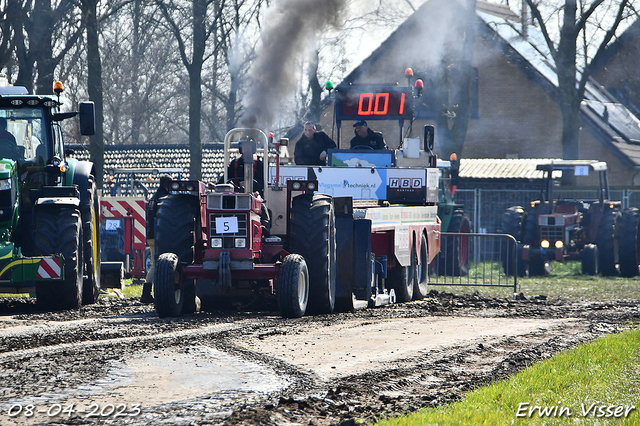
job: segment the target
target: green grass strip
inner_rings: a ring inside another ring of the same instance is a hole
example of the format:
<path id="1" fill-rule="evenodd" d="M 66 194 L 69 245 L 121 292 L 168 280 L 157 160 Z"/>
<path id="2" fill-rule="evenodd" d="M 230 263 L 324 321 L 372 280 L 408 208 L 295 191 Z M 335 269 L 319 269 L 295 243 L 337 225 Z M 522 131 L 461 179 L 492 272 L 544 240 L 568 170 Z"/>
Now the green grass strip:
<path id="1" fill-rule="evenodd" d="M 505 425 L 640 425 L 640 330 L 636 329 L 604 337 L 562 353 L 529 367 L 513 377 L 470 392 L 463 400 L 446 406 L 424 409 L 405 417 L 400 417 L 382 421 L 378 425 L 384 426 Z"/>

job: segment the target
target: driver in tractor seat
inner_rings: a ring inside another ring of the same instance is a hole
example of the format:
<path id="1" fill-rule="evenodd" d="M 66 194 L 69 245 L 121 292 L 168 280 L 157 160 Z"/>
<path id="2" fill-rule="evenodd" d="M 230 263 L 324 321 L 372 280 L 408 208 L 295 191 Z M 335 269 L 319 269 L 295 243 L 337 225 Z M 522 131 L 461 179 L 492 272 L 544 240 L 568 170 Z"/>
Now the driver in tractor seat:
<path id="1" fill-rule="evenodd" d="M 228 180 L 232 182 L 237 187 L 241 188 L 242 191 L 245 185 L 244 178 L 244 160 L 241 154 L 240 156 L 229 162 L 228 171 Z M 259 192 L 261 197 L 264 197 L 264 166 L 262 161 L 254 153 L 253 170 L 254 179 L 253 186 L 254 191 Z M 242 154 L 242 147 L 239 148 L 239 153 Z"/>
<path id="2" fill-rule="evenodd" d="M 387 149 L 382 133 L 371 130 L 368 126 L 366 120 L 359 120 L 353 125 L 354 129 L 355 135 L 350 142 L 350 149 L 357 149 L 366 148 L 380 150 Z"/>

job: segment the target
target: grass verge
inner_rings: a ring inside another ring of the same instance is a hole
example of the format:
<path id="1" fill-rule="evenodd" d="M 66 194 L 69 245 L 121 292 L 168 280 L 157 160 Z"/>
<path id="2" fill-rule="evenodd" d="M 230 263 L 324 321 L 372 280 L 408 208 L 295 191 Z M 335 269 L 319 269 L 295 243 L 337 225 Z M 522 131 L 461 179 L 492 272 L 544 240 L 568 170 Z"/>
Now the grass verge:
<path id="1" fill-rule="evenodd" d="M 560 354 L 530 367 L 513 377 L 471 392 L 462 400 L 451 405 L 421 410 L 408 416 L 381 421 L 378 426 L 510 425 L 640 425 L 640 401 L 638 390 L 640 383 L 640 330 L 634 329 L 620 333 L 610 335 Z"/>
<path id="2" fill-rule="evenodd" d="M 533 277 L 518 277 L 519 292 L 523 293 L 525 297 L 533 297 L 539 295 L 545 295 L 550 298 L 561 298 L 577 300 L 605 300 L 628 299 L 640 299 L 640 276 L 632 278 L 593 276 L 581 275 L 581 262 L 574 261 L 565 263 L 553 262 L 553 270 L 550 275 Z M 451 285 L 453 286 L 432 286 L 431 289 L 458 294 L 464 294 L 476 292 L 488 297 L 512 297 L 512 288 L 467 287 Z M 494 270 L 501 272 L 501 267 L 495 265 Z M 464 278 L 460 278 L 463 283 Z"/>

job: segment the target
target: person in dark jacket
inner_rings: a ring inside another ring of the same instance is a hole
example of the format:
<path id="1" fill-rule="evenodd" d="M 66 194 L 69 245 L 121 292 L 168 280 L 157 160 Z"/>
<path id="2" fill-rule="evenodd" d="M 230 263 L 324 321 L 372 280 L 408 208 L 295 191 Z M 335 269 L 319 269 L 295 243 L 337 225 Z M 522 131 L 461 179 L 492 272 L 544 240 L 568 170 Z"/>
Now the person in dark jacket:
<path id="1" fill-rule="evenodd" d="M 240 188 L 244 188 L 245 183 L 244 180 L 244 160 L 242 156 L 240 156 L 229 163 L 227 171 L 228 179 L 235 185 Z M 261 197 L 264 197 L 264 166 L 262 161 L 254 154 L 253 169 L 253 175 L 254 179 L 253 186 L 253 191 L 256 191 L 260 193 Z M 242 155 L 242 150 L 240 147 L 239 151 Z"/>
<path id="2" fill-rule="evenodd" d="M 157 212 L 158 204 L 159 200 L 170 194 L 170 188 L 171 176 L 167 174 L 161 174 L 159 180 L 159 186 L 156 192 L 147 203 L 146 210 L 146 233 L 147 243 L 149 247 L 152 262 L 152 266 L 147 274 L 143 288 L 142 295 L 140 299 L 141 303 L 153 303 L 154 299 L 151 294 L 156 263 L 155 254 L 155 240 L 154 236 L 155 226 L 155 216 Z"/>
<path id="3" fill-rule="evenodd" d="M 371 130 L 367 125 L 366 120 L 358 120 L 353 126 L 355 129 L 355 136 L 350 140 L 350 149 L 356 149 L 356 147 L 369 147 L 378 150 L 387 149 L 382 133 Z"/>
<path id="4" fill-rule="evenodd" d="M 294 152 L 295 162 L 298 165 L 326 165 L 327 150 L 337 147 L 335 143 L 327 134 L 322 131 L 317 131 L 315 123 L 308 121 L 304 125 L 304 133 L 296 143 Z"/>

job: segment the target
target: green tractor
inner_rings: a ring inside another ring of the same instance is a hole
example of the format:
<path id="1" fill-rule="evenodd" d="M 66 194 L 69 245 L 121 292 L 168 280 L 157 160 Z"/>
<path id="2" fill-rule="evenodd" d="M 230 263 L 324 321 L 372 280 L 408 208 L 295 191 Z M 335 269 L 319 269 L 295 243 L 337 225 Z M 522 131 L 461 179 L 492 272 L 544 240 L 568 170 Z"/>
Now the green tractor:
<path id="1" fill-rule="evenodd" d="M 89 136 L 95 133 L 95 110 L 92 102 L 80 102 L 79 112 L 61 112 L 60 95 L 64 89 L 58 81 L 54 87 L 56 95 L 44 96 L 29 95 L 25 88 L 14 86 L 0 87 L 0 293 L 35 293 L 37 306 L 47 310 L 77 309 L 83 304 L 96 303 L 100 289 L 99 199 L 96 189 L 95 169 L 93 163 L 66 158 L 60 121 L 80 115 L 80 134 Z"/>
<path id="2" fill-rule="evenodd" d="M 441 228 L 444 232 L 458 235 L 444 235 L 441 242 L 441 249 L 437 259 L 438 263 L 436 266 L 438 274 L 449 276 L 468 276 L 470 263 L 469 252 L 469 237 L 464 235 L 471 232 L 471 224 L 469 216 L 462 204 L 456 203 L 454 198 L 458 179 L 459 163 L 456 154 L 452 154 L 449 161 L 438 160 L 438 168 L 440 172 L 440 191 L 438 205 L 438 215 L 441 220 Z"/>

